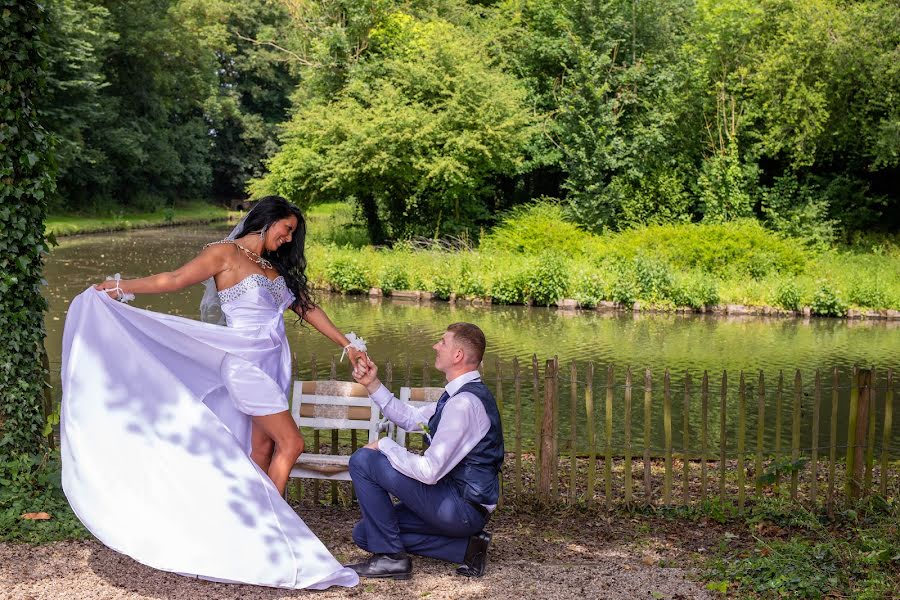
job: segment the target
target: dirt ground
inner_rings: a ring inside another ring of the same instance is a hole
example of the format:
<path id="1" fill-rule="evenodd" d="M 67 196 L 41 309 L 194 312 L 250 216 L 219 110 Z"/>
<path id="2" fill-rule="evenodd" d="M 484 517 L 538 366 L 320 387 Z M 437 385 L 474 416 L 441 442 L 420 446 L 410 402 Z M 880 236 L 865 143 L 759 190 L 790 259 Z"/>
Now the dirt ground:
<path id="1" fill-rule="evenodd" d="M 713 522 L 678 522 L 642 515 L 583 513 L 544 515 L 522 512 L 498 515 L 487 528 L 494 533 L 488 573 L 478 580 L 456 576 L 453 565 L 422 558 L 414 558 L 414 577 L 408 581 L 364 580 L 354 589 L 335 588 L 321 592 L 292 591 L 241 585 L 217 584 L 153 570 L 108 549 L 96 541 L 62 542 L 39 546 L 0 544 L 0 599 L 32 600 L 65 599 L 157 599 L 162 600 L 239 599 L 274 599 L 291 597 L 424 599 L 509 598 L 573 599 L 578 598 L 636 598 L 659 599 L 712 598 L 692 568 L 698 558 L 721 542 L 723 531 Z M 300 511 L 305 520 L 341 562 L 348 563 L 366 556 L 352 542 L 349 531 L 358 514 L 355 508 L 319 507 Z"/>

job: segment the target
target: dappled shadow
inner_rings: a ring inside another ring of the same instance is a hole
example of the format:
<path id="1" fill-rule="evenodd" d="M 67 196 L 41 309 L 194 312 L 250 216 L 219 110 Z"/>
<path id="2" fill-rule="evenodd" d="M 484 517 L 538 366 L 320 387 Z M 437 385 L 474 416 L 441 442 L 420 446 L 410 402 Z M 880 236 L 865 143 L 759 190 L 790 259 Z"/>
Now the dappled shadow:
<path id="1" fill-rule="evenodd" d="M 268 327 L 240 331 L 121 306 L 91 291 L 73 302 L 67 340 L 70 345 L 68 365 L 64 369 L 65 397 L 63 407 L 64 486 L 72 508 L 102 542 L 160 570 L 197 573 L 209 578 L 272 583 L 287 586 L 313 584 L 341 567 L 280 496 L 269 479 L 247 456 L 250 417 L 237 411 L 229 401 L 217 403 L 218 415 L 200 400 L 228 394 L 222 383 L 233 391 L 283 399 L 290 376 L 290 365 L 284 365 L 283 336 L 271 336 Z M 282 313 L 273 305 L 269 321 L 275 326 Z M 265 365 L 269 374 L 256 365 Z"/>

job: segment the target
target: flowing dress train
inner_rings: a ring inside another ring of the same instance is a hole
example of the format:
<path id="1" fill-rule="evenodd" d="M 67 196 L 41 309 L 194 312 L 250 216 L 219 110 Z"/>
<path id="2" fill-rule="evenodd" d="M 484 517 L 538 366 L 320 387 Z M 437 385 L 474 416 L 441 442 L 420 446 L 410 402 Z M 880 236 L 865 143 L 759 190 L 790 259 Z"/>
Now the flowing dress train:
<path id="1" fill-rule="evenodd" d="M 282 315 L 294 298 L 280 277 L 273 281 L 257 273 L 219 294 L 228 327 L 135 308 L 112 300 L 106 293 L 89 288 L 74 299 L 67 314 L 63 338 L 61 432 L 63 488 L 74 511 L 87 528 L 107 546 L 153 568 L 211 580 L 290 588 L 323 589 L 333 585 L 352 586 L 359 582 L 353 570 L 343 568 L 280 495 L 266 474 L 249 457 L 251 416 L 271 414 L 287 409 L 291 359 Z"/>

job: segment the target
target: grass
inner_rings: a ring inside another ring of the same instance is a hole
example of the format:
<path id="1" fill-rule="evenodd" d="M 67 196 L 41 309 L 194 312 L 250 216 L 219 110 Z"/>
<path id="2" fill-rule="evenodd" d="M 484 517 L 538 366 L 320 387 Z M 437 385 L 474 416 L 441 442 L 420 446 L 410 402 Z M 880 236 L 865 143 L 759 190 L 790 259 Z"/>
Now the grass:
<path id="1" fill-rule="evenodd" d="M 174 225 L 227 219 L 231 213 L 224 207 L 203 201 L 185 201 L 177 203 L 173 208 L 162 208 L 150 211 L 128 210 L 123 207 L 116 211 L 98 215 L 84 214 L 51 214 L 45 222 L 46 232 L 60 236 L 148 227 Z"/>

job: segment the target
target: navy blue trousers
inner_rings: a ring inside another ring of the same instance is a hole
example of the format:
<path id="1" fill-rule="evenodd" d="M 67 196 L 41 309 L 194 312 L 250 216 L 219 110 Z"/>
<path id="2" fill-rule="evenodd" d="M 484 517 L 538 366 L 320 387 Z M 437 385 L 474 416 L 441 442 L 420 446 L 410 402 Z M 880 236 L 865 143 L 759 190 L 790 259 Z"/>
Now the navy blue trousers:
<path id="1" fill-rule="evenodd" d="M 353 538 L 358 546 L 372 553 L 389 553 L 406 552 L 456 563 L 463 563 L 469 537 L 481 531 L 487 519 L 470 503 L 462 498 L 455 485 L 445 478 L 434 485 L 427 485 L 404 475 L 395 469 L 380 451 L 362 447 L 351 456 L 349 469 L 363 518 L 353 528 Z M 391 495 L 400 500 L 399 504 L 394 505 Z"/>

